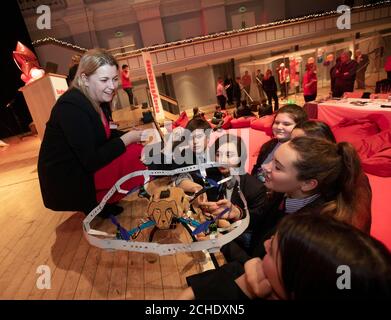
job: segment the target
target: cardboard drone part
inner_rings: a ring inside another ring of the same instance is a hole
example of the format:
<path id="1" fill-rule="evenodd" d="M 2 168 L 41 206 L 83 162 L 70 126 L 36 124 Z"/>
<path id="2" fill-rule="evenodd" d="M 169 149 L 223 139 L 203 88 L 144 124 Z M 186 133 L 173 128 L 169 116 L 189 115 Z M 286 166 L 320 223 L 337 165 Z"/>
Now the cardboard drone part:
<path id="1" fill-rule="evenodd" d="M 157 191 L 152 194 L 149 205 L 147 211 L 149 217 L 155 222 L 158 229 L 168 229 L 171 227 L 173 218 L 179 218 L 189 210 L 189 202 L 183 190 L 179 188 L 175 187 L 159 187 Z"/>
<path id="2" fill-rule="evenodd" d="M 188 243 L 175 243 L 163 244 L 152 242 L 144 242 L 116 239 L 116 235 L 93 229 L 90 225 L 92 221 L 103 209 L 110 198 L 117 192 L 127 194 L 130 192 L 122 189 L 121 186 L 125 181 L 138 176 L 144 176 L 144 184 L 150 181 L 150 177 L 163 176 L 171 176 L 187 172 L 198 171 L 205 177 L 206 176 L 205 169 L 215 167 L 226 167 L 226 165 L 214 162 L 210 162 L 171 170 L 140 170 L 129 174 L 119 179 L 103 198 L 96 208 L 91 211 L 83 221 L 83 228 L 84 234 L 88 242 L 92 245 L 105 250 L 121 250 L 144 253 L 153 253 L 161 256 L 175 254 L 181 252 L 192 252 L 206 250 L 210 252 L 218 252 L 222 246 L 230 242 L 242 234 L 249 226 L 250 218 L 246 200 L 241 191 L 239 186 L 239 195 L 244 205 L 244 210 L 246 214 L 244 218 L 231 224 L 229 232 L 222 234 L 217 237 L 205 240 Z M 235 177 L 238 173 L 234 168 L 230 168 L 231 175 Z"/>

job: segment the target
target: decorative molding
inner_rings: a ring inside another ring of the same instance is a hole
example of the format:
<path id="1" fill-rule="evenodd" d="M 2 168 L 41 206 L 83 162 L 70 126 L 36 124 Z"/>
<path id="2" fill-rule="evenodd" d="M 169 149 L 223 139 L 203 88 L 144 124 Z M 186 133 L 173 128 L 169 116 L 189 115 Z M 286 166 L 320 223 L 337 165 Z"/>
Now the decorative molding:
<path id="1" fill-rule="evenodd" d="M 159 54 L 157 61 L 173 61 L 190 58 L 198 59 L 200 55 L 208 53 L 221 54 L 221 48 L 225 51 L 229 50 L 236 51 L 262 45 L 270 41 L 282 42 L 287 37 L 291 38 L 303 36 L 309 36 L 314 33 L 318 33 L 326 32 L 330 28 L 336 29 L 335 22 L 339 14 L 335 11 L 331 11 L 326 13 L 316 14 L 312 14 L 307 16 L 264 24 L 248 28 L 235 30 L 173 42 L 144 48 L 127 52 L 118 56 L 119 59 L 126 59 L 133 62 L 134 69 L 139 69 L 141 64 L 137 68 L 136 65 L 142 51 L 152 51 L 152 57 L 156 57 L 157 53 L 164 52 L 166 56 Z M 383 6 L 381 17 L 385 18 L 390 15 L 390 8 L 391 1 L 382 1 L 375 4 L 365 5 L 352 8 L 352 17 L 357 16 L 364 10 L 377 10 L 376 8 Z M 43 44 L 44 40 L 34 41 L 33 45 Z M 222 41 L 222 46 L 213 44 L 218 41 Z M 280 30 L 284 30 L 282 39 Z M 372 17 L 366 14 L 365 17 Z M 56 39 L 50 39 L 51 42 Z M 366 20 L 369 24 L 371 21 Z M 256 38 L 256 43 L 253 42 Z M 305 27 L 303 23 L 307 24 Z M 60 45 L 67 45 L 63 43 Z"/>

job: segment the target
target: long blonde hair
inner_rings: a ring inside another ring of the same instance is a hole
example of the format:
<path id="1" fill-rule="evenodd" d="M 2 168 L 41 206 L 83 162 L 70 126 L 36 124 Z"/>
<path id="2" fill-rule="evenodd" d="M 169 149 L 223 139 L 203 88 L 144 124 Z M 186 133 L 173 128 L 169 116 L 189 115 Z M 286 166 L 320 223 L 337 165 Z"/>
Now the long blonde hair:
<path id="1" fill-rule="evenodd" d="M 118 63 L 114 57 L 109 53 L 106 50 L 97 48 L 98 49 L 92 49 L 87 51 L 81 58 L 76 75 L 70 87 L 71 88 L 76 88 L 82 92 L 90 101 L 96 111 L 100 114 L 100 108 L 99 104 L 92 99 L 82 79 L 82 74 L 85 74 L 87 77 L 95 73 L 98 68 L 105 65 L 116 66 L 117 70 L 119 69 Z"/>

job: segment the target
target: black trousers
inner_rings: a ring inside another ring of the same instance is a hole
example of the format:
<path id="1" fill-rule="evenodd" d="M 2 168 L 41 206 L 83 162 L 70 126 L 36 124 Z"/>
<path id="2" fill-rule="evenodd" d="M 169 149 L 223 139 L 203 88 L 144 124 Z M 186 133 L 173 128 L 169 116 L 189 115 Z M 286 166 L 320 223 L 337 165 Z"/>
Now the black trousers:
<path id="1" fill-rule="evenodd" d="M 277 93 L 276 91 L 265 91 L 267 96 L 269 106 L 270 105 L 272 105 L 272 101 L 273 99 L 275 104 L 274 107 L 274 111 L 277 111 L 279 107 L 279 105 Z"/>
<path id="2" fill-rule="evenodd" d="M 290 86 L 289 82 L 287 83 L 280 84 L 281 95 L 282 97 L 287 98 L 289 90 L 289 84 Z"/>
<path id="3" fill-rule="evenodd" d="M 225 108 L 226 104 L 226 99 L 224 95 L 219 95 L 218 97 L 217 95 L 217 100 L 219 105 L 220 105 L 222 110 L 223 110 L 227 109 Z"/>
<path id="4" fill-rule="evenodd" d="M 314 101 L 316 98 L 317 94 L 312 94 L 314 95 L 304 95 L 304 99 L 306 103 L 307 102 Z"/>
<path id="5" fill-rule="evenodd" d="M 124 91 L 127 93 L 129 100 L 130 105 L 133 106 L 133 95 L 132 88 L 124 88 Z"/>

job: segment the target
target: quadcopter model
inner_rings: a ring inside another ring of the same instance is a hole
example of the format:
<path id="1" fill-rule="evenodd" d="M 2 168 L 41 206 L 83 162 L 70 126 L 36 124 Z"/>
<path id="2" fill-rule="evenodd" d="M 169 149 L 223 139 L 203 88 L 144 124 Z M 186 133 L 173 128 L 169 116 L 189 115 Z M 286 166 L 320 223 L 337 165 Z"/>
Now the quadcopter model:
<path id="1" fill-rule="evenodd" d="M 229 213 L 230 209 L 225 209 L 214 218 L 201 222 L 194 219 L 189 214 L 192 202 L 201 194 L 212 188 L 217 188 L 226 182 L 237 177 L 232 175 L 217 182 L 206 178 L 206 168 L 225 166 L 224 165 L 216 163 L 206 163 L 173 170 L 147 170 L 134 172 L 118 180 L 105 196 L 100 204 L 94 209 L 89 214 L 83 221 L 84 233 L 89 243 L 102 249 L 115 250 L 123 250 L 164 255 L 174 254 L 178 252 L 186 252 L 207 250 L 212 253 L 218 251 L 225 244 L 233 240 L 246 230 L 249 224 L 249 214 L 246 201 L 239 188 L 239 194 L 244 204 L 245 217 L 224 229 L 224 233 L 216 237 L 216 223 L 224 214 Z M 96 217 L 113 194 L 117 191 L 124 194 L 128 194 L 138 191 L 138 196 L 147 198 L 149 202 L 147 209 L 147 219 L 138 226 L 128 231 L 120 224 L 114 216 L 109 217 L 118 230 L 115 235 L 89 228 L 91 221 Z M 207 186 L 197 192 L 190 201 L 182 189 L 175 187 L 159 187 L 151 196 L 144 188 L 145 184 L 149 182 L 151 177 L 162 176 L 170 176 L 199 170 Z M 174 229 L 178 224 L 182 224 L 192 237 L 193 243 L 161 244 L 153 242 L 153 236 L 157 230 L 163 230 Z M 136 188 L 130 191 L 122 190 L 120 185 L 129 179 L 144 175 L 144 185 Z M 140 242 L 135 240 L 142 230 L 153 227 L 148 242 Z M 202 233 L 211 235 L 209 239 L 198 241 L 195 236 Z"/>

